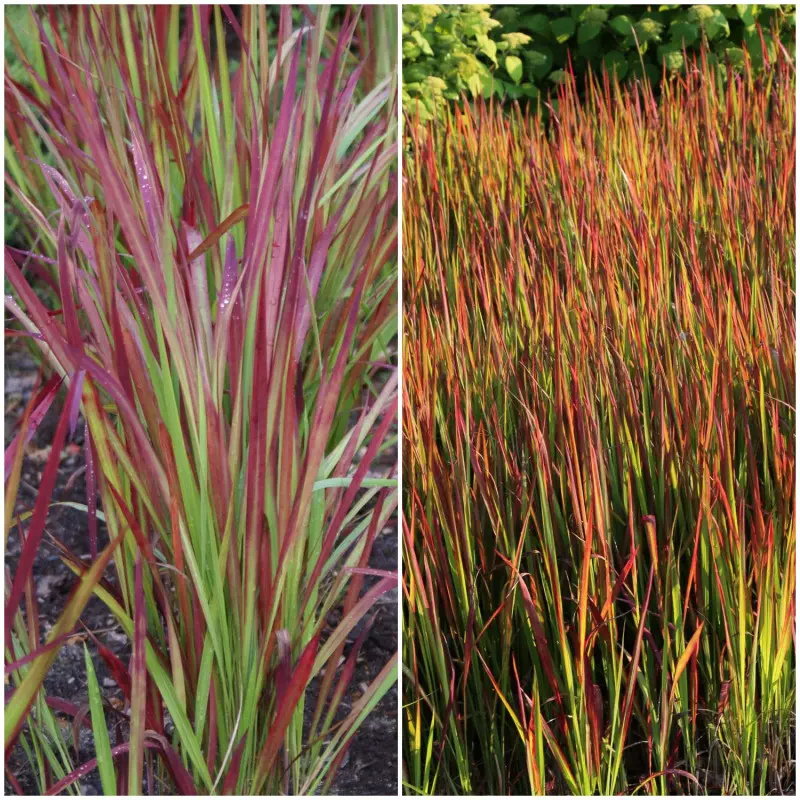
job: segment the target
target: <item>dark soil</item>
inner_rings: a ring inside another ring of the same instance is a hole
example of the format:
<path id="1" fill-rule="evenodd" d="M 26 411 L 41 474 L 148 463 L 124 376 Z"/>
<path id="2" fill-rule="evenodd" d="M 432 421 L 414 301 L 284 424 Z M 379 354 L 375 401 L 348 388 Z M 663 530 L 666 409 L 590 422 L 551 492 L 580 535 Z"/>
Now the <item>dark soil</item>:
<path id="1" fill-rule="evenodd" d="M 397 767 L 398 693 L 394 686 L 362 725 L 349 750 L 332 788 L 333 795 L 395 795 L 397 791 Z M 92 656 L 100 685 L 107 699 L 123 697 L 82 625 L 77 626 L 75 637 L 63 646 L 45 681 L 45 692 L 79 706 L 88 702 L 83 649 L 85 642 Z M 72 572 L 63 565 L 54 548 L 45 537 L 33 569 L 43 639 L 63 609 L 76 580 Z M 359 658 L 351 690 L 355 697 L 368 685 L 397 648 L 397 594 L 396 589 L 377 606 L 376 618 Z M 7 447 L 15 433 L 15 426 L 30 396 L 36 375 L 35 364 L 23 350 L 5 349 L 5 441 Z M 27 448 L 18 497 L 17 511 L 32 508 L 60 410 L 56 401 Z M 81 420 L 72 442 L 63 451 L 54 501 L 86 502 Z M 92 598 L 80 621 L 126 664 L 131 654 L 127 637 L 100 600 Z M 86 515 L 69 507 L 53 508 L 48 518 L 47 532 L 79 556 L 89 555 Z M 374 569 L 398 570 L 396 525 L 394 521 L 377 538 L 370 563 Z M 6 763 L 26 794 L 39 794 L 39 787 L 20 747 L 15 748 Z M 76 736 L 69 718 L 63 717 L 65 735 L 72 744 L 77 737 L 78 753 L 70 748 L 75 767 L 95 757 L 91 732 L 84 727 Z M 11 532 L 4 561 L 13 576 L 21 552 L 18 533 Z M 102 794 L 96 770 L 79 782 L 82 794 Z M 312 684 L 307 694 L 307 706 L 314 708 L 315 689 Z M 102 548 L 108 538 L 100 525 L 98 548 Z M 169 787 L 156 787 L 154 794 L 170 793 Z M 16 794 L 6 777 L 5 794 Z"/>

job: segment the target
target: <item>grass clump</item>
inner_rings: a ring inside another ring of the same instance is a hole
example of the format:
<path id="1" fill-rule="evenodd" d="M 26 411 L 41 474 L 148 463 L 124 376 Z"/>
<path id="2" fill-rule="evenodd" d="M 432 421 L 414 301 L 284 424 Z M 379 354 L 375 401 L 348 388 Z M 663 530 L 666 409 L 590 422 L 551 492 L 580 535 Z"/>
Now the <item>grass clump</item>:
<path id="1" fill-rule="evenodd" d="M 13 122 L 13 163 L 6 184 L 32 232 L 31 250 L 6 248 L 7 310 L 38 351 L 50 379 L 36 398 L 30 419 L 61 383 L 69 388 L 35 509 L 17 517 L 23 538 L 21 561 L 6 587 L 6 753 L 18 742 L 30 753 L 41 792 L 66 790 L 96 765 L 105 791 L 195 794 L 314 793 L 328 788 L 357 729 L 395 679 L 396 655 L 383 665 L 373 683 L 352 699 L 350 683 L 375 601 L 396 585 L 397 575 L 369 569 L 370 549 L 396 507 L 395 469 L 375 462 L 391 448 L 398 382 L 389 343 L 396 330 L 396 81 L 392 50 L 395 11 L 304 9 L 299 16 L 283 5 L 275 23 L 263 6 L 229 7 L 85 6 L 42 10 L 33 18 L 39 36 L 33 63 L 20 51 L 32 88 L 6 77 L 6 114 Z M 91 715 L 77 714 L 93 728 L 97 762 L 74 767 L 35 709 L 54 702 L 61 713 L 70 706 L 42 694 L 41 683 L 92 594 L 103 601 L 131 640 L 130 665 L 99 648 L 125 698 L 120 709 L 101 696 L 87 652 Z M 61 447 L 74 431 L 81 412 L 85 420 L 87 556 L 54 544 L 79 579 L 66 608 L 44 642 L 39 639 L 30 570 L 42 541 Z M 7 477 L 18 481 L 14 445 L 6 455 Z M 238 68 L 228 57 L 230 39 L 238 43 Z M 317 701 L 307 707 L 304 697 L 314 681 Z"/>
<path id="2" fill-rule="evenodd" d="M 735 794 L 791 793 L 794 787 L 795 665 L 795 294 L 795 68 L 785 53 L 757 78 L 749 67 L 723 81 L 701 53 L 684 76 L 666 80 L 657 101 L 648 86 L 589 78 L 582 103 L 573 80 L 562 86 L 548 126 L 535 114 L 485 103 L 449 111 L 439 124 L 407 124 L 404 201 L 404 776 L 406 793 Z"/>

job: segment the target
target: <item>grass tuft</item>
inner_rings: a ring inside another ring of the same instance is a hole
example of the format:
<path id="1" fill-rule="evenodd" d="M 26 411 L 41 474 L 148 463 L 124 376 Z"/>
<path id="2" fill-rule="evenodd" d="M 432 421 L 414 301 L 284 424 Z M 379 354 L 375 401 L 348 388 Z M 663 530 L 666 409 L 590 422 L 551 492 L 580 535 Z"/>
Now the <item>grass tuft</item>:
<path id="1" fill-rule="evenodd" d="M 25 63 L 33 90 L 6 77 L 6 108 L 15 167 L 7 172 L 7 189 L 31 234 L 29 251 L 6 248 L 7 308 L 55 378 L 70 390 L 6 604 L 6 673 L 13 689 L 5 713 L 5 752 L 41 729 L 42 680 L 92 594 L 102 599 L 132 642 L 129 667 L 100 650 L 125 697 L 111 748 L 98 687 L 87 655 L 97 760 L 78 767 L 40 754 L 42 790 L 77 789 L 76 781 L 98 766 L 105 790 L 213 794 L 310 793 L 327 790 L 358 727 L 395 680 L 396 655 L 353 700 L 353 667 L 365 637 L 357 635 L 380 597 L 398 584 L 394 572 L 373 576 L 368 568 L 374 540 L 394 516 L 397 478 L 391 458 L 398 383 L 390 344 L 396 332 L 396 159 L 395 52 L 375 49 L 395 39 L 395 9 L 242 7 L 112 6 L 81 6 L 33 10 L 41 58 Z M 42 540 L 62 444 L 74 433 L 79 411 L 85 418 L 88 480 L 86 553 L 59 552 L 80 580 L 43 653 L 33 628 L 36 610 L 29 590 L 32 564 Z M 6 474 L 18 481 L 20 448 L 6 453 Z M 98 518 L 104 522 L 111 543 L 98 543 Z M 42 390 L 30 417 L 53 398 Z M 313 681 L 316 701 L 305 704 Z"/>

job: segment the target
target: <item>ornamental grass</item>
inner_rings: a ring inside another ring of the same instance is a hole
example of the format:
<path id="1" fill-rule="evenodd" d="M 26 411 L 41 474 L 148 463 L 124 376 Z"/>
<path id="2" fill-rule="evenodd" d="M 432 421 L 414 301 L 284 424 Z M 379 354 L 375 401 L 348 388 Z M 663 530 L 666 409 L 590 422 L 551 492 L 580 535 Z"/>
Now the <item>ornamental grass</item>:
<path id="1" fill-rule="evenodd" d="M 404 792 L 411 794 L 737 794 L 792 793 L 794 786 L 795 674 L 795 73 L 785 51 L 763 71 L 711 67 L 702 55 L 653 94 L 649 86 L 590 76 L 583 94 L 570 79 L 545 110 L 481 103 L 452 108 L 432 123 L 407 119 L 403 227 L 404 345 L 403 667 L 404 685 Z"/>
<path id="2" fill-rule="evenodd" d="M 351 684 L 377 599 L 397 585 L 397 575 L 369 568 L 372 543 L 394 516 L 397 468 L 391 467 L 398 386 L 392 343 L 396 330 L 396 9 L 319 8 L 114 6 L 40 7 L 31 21 L 36 41 L 17 44 L 27 80 L 5 80 L 7 200 L 23 218 L 28 246 L 6 249 L 7 310 L 12 334 L 28 341 L 42 363 L 42 383 L 6 456 L 6 533 L 21 537 L 22 556 L 6 583 L 5 632 L 6 675 L 5 750 L 23 748 L 41 793 L 78 792 L 77 781 L 97 768 L 104 793 L 257 794 L 326 792 L 359 726 L 395 680 L 397 656 L 391 657 L 368 687 Z M 86 651 L 87 709 L 44 694 L 43 681 L 91 596 L 100 598 L 128 638 L 132 655 L 126 664 L 93 636 Z M 86 464 L 85 549 L 74 553 L 49 535 L 46 527 L 62 447 L 82 425 Z M 61 386 L 67 391 L 34 508 L 12 513 L 24 443 Z M 49 634 L 41 633 L 31 567 L 43 546 L 55 547 L 76 575 L 74 589 Z M 95 759 L 78 765 L 54 723 L 54 710 L 92 728 Z M 113 705 L 94 674 L 102 659 L 115 680 L 122 700 Z M 305 702 L 313 682 L 315 702 Z"/>

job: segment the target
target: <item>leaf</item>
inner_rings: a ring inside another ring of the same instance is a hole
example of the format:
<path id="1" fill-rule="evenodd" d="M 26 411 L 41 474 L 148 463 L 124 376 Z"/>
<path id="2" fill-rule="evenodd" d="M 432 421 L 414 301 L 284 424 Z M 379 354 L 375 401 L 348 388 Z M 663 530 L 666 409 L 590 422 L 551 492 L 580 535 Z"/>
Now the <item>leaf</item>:
<path id="1" fill-rule="evenodd" d="M 237 223 L 248 216 L 249 212 L 249 205 L 246 203 L 241 206 L 229 214 L 223 222 L 197 246 L 190 252 L 187 259 L 190 263 L 205 253 L 219 241 L 223 235 L 231 229 Z"/>
<path id="2" fill-rule="evenodd" d="M 636 795 L 642 789 L 647 786 L 661 776 L 667 775 L 669 776 L 678 775 L 691 781 L 698 787 L 701 787 L 700 782 L 696 776 L 691 773 L 681 769 L 675 768 L 670 768 L 650 774 L 634 788 L 632 794 Z"/>
<path id="3" fill-rule="evenodd" d="M 32 438 L 45 416 L 57 394 L 62 382 L 62 377 L 55 373 L 31 398 L 28 405 L 29 422 L 26 428 L 16 435 L 5 451 L 5 480 L 8 480 L 21 441 L 23 452 L 25 446 Z M 7 523 L 11 517 L 7 516 Z"/>
<path id="4" fill-rule="evenodd" d="M 430 44 L 423 34 L 420 31 L 416 30 L 412 32 L 412 38 L 419 48 L 422 53 L 429 56 L 433 56 L 434 54 Z"/>
<path id="5" fill-rule="evenodd" d="M 523 54 L 528 66 L 530 72 L 536 78 L 540 79 L 545 77 L 550 71 L 553 61 L 552 52 L 547 48 L 540 46 L 539 47 L 526 49 Z"/>
<path id="6" fill-rule="evenodd" d="M 763 67 L 765 50 L 768 63 L 774 63 L 777 57 L 777 50 L 775 42 L 771 37 L 765 36 L 762 40 L 757 31 L 745 36 L 746 46 L 754 65 L 758 68 Z"/>
<path id="7" fill-rule="evenodd" d="M 691 657 L 699 646 L 699 642 L 705 623 L 700 621 L 696 630 L 692 636 L 678 662 L 675 667 L 672 680 L 672 688 L 670 692 L 670 703 L 674 700 L 679 680 L 685 669 Z"/>
<path id="8" fill-rule="evenodd" d="M 586 6 L 579 16 L 579 21 L 586 23 L 593 23 L 601 25 L 608 20 L 608 11 L 604 8 L 600 7 Z"/>
<path id="9" fill-rule="evenodd" d="M 97 521 L 101 513 L 97 509 L 97 475 L 96 471 L 94 449 L 88 422 L 84 420 L 84 449 L 86 469 L 86 508 L 88 516 L 88 530 L 91 560 L 97 558 Z"/>
<path id="10" fill-rule="evenodd" d="M 495 64 L 497 64 L 497 43 L 492 40 L 485 34 L 479 34 L 476 38 L 480 51 L 490 59 Z"/>
<path id="11" fill-rule="evenodd" d="M 630 18 L 626 15 L 618 15 L 611 20 L 609 24 L 612 29 L 621 36 L 627 36 L 632 34 L 633 30 L 633 24 Z"/>
<path id="12" fill-rule="evenodd" d="M 718 7 L 712 7 L 708 5 L 695 5 L 690 8 L 687 13 L 687 20 L 691 23 L 695 24 L 704 31 L 708 38 L 712 40 L 716 38 L 724 32 L 726 36 L 730 36 L 730 29 L 728 21 L 726 17 Z"/>
<path id="13" fill-rule="evenodd" d="M 711 19 L 704 23 L 703 27 L 710 40 L 714 40 L 722 34 L 729 38 L 730 34 L 730 27 L 727 19 L 723 13 L 716 7 Z"/>
<path id="14" fill-rule="evenodd" d="M 207 633 L 203 648 L 198 679 L 195 706 L 195 733 L 198 740 L 202 740 L 204 732 L 209 699 L 214 655 L 213 648 L 210 638 Z"/>
<path id="15" fill-rule="evenodd" d="M 494 18 L 501 23 L 504 28 L 514 27 L 517 19 L 517 9 L 512 6 L 505 6 L 494 11 Z"/>
<path id="16" fill-rule="evenodd" d="M 754 25 L 755 19 L 754 13 L 757 13 L 757 6 L 749 4 L 737 4 L 736 9 L 739 17 L 746 26 Z"/>
<path id="17" fill-rule="evenodd" d="M 476 98 L 481 94 L 483 86 L 480 74 L 476 73 L 471 75 L 467 81 L 467 85 L 473 97 Z"/>
<path id="18" fill-rule="evenodd" d="M 65 442 L 71 406 L 79 385 L 73 380 L 70 385 L 65 404 L 52 440 L 50 452 L 40 484 L 32 520 L 25 540 L 7 599 L 5 611 L 5 632 L 6 640 L 10 639 L 12 623 L 33 568 L 34 561 L 42 539 L 49 510 L 49 504 L 56 484 L 63 446 Z"/>
<path id="19" fill-rule="evenodd" d="M 87 677 L 89 701 L 95 750 L 103 793 L 107 796 L 113 796 L 117 794 L 117 779 L 112 756 L 110 743 L 101 694 L 93 664 L 88 649 L 84 643 L 84 652 Z"/>
<path id="20" fill-rule="evenodd" d="M 93 758 L 73 770 L 47 789 L 47 796 L 59 795 L 63 790 L 92 772 L 98 767 L 98 762 L 97 758 Z M 129 752 L 130 744 L 126 742 L 115 746 L 111 750 L 112 759 Z M 146 742 L 148 748 L 156 749 L 159 746 L 154 742 Z M 115 788 L 112 796 L 116 796 L 118 793 Z"/>
<path id="21" fill-rule="evenodd" d="M 565 43 L 575 32 L 575 21 L 570 17 L 561 17 L 552 21 L 550 25 L 551 32 L 558 43 Z"/>
<path id="22" fill-rule="evenodd" d="M 672 42 L 680 46 L 684 46 L 688 47 L 695 43 L 699 36 L 699 29 L 697 25 L 684 21 L 679 21 L 672 24 L 670 28 L 670 35 Z"/>
<path id="23" fill-rule="evenodd" d="M 270 771 L 281 747 L 289 724 L 297 709 L 297 705 L 314 673 L 313 668 L 319 645 L 319 635 L 316 635 L 306 646 L 291 672 L 287 690 L 282 697 L 277 698 L 274 719 L 267 734 L 265 743 L 258 756 L 257 778 L 253 788 L 255 793 L 259 792 L 264 780 Z"/>
<path id="24" fill-rule="evenodd" d="M 549 38 L 550 34 L 550 20 L 544 13 L 537 13 L 523 16 L 519 19 L 518 26 L 523 29 L 530 31 L 540 36 Z"/>
<path id="25" fill-rule="evenodd" d="M 636 635 L 633 653 L 627 677 L 627 687 L 621 717 L 622 730 L 620 741 L 625 742 L 633 704 L 634 693 L 637 682 L 637 674 L 641 653 L 643 637 L 647 619 L 647 615 L 655 571 L 655 566 L 651 565 L 647 588 L 641 610 L 639 611 L 640 619 Z M 616 753 L 617 764 L 621 758 L 621 753 Z"/>
<path id="26" fill-rule="evenodd" d="M 412 62 L 421 56 L 421 49 L 410 39 L 403 39 L 402 54 L 403 63 Z"/>
<path id="27" fill-rule="evenodd" d="M 507 56 L 505 60 L 505 67 L 510 77 L 511 77 L 515 84 L 519 84 L 522 78 L 523 70 L 522 60 L 515 56 Z"/>
<path id="28" fill-rule="evenodd" d="M 600 34 L 603 26 L 601 23 L 593 22 L 583 22 L 578 29 L 578 35 L 577 39 L 580 46 L 592 40 Z"/>
<path id="29" fill-rule="evenodd" d="M 488 73 L 481 74 L 481 94 L 484 99 L 489 99 L 494 91 L 495 80 L 492 73 L 486 72 Z"/>
<path id="30" fill-rule="evenodd" d="M 616 50 L 611 50 L 603 58 L 602 63 L 607 72 L 611 75 L 615 75 L 619 79 L 624 78 L 628 70 L 628 65 L 627 60 L 621 52 Z"/>
<path id="31" fill-rule="evenodd" d="M 404 85 L 407 89 L 410 84 L 417 83 L 422 83 L 428 75 L 429 67 L 424 63 L 416 63 L 412 64 L 404 65 L 403 70 L 403 77 Z"/>
<path id="32" fill-rule="evenodd" d="M 131 746 L 129 757 L 128 793 L 132 795 L 140 795 L 142 788 L 146 703 L 146 690 L 147 676 L 145 656 L 146 622 L 145 598 L 143 589 L 142 558 L 138 554 L 135 566 L 135 593 L 133 649 L 131 673 L 132 685 L 130 742 Z"/>
<path id="33" fill-rule="evenodd" d="M 386 592 L 394 588 L 397 584 L 397 576 L 393 574 L 388 577 L 383 578 L 363 595 L 348 613 L 340 620 L 335 629 L 318 652 L 312 673 L 315 674 L 321 670 L 334 652 L 338 645 L 342 643 L 353 628 L 363 619 L 379 597 Z"/>

